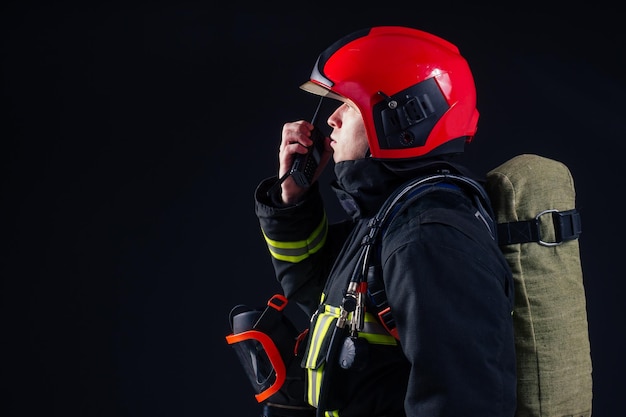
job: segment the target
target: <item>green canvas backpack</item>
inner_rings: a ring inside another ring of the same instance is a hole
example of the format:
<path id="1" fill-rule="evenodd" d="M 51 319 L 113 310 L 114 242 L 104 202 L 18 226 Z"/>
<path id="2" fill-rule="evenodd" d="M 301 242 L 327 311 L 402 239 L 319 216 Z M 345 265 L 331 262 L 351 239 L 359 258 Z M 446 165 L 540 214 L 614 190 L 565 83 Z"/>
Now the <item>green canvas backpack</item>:
<path id="1" fill-rule="evenodd" d="M 590 417 L 592 409 L 592 367 L 583 276 L 580 258 L 578 236 L 581 232 L 579 215 L 575 208 L 575 190 L 573 178 L 567 166 L 560 162 L 533 154 L 522 154 L 507 161 L 487 174 L 486 190 L 491 200 L 497 223 L 500 246 L 513 273 L 516 294 L 513 318 L 514 322 L 518 381 L 518 404 L 516 417 Z"/>

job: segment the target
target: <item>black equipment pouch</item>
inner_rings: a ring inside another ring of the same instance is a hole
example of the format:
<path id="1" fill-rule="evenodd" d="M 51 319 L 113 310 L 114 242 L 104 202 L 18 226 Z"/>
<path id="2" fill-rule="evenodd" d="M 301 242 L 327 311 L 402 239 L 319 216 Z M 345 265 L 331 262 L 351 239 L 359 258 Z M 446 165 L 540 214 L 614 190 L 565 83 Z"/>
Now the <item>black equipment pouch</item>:
<path id="1" fill-rule="evenodd" d="M 251 308 L 243 305 L 235 306 L 230 313 L 230 321 L 232 333 L 225 337 L 227 341 L 234 349 L 254 389 L 257 402 L 265 404 L 263 416 L 314 416 L 314 409 L 308 406 L 304 400 L 304 370 L 299 366 L 298 349 L 301 341 L 306 336 L 306 332 L 299 332 L 283 311 L 288 302 L 284 296 L 277 294 L 270 298 L 264 310 Z"/>
<path id="2" fill-rule="evenodd" d="M 339 352 L 348 334 L 346 327 L 337 327 L 341 308 L 323 304 L 311 320 L 311 333 L 309 334 L 301 365 L 306 371 L 307 380 L 306 393 L 306 401 L 311 405 L 318 408 L 318 416 L 328 410 L 336 410 L 341 405 L 336 402 L 343 397 L 341 393 L 344 372 L 338 365 Z"/>

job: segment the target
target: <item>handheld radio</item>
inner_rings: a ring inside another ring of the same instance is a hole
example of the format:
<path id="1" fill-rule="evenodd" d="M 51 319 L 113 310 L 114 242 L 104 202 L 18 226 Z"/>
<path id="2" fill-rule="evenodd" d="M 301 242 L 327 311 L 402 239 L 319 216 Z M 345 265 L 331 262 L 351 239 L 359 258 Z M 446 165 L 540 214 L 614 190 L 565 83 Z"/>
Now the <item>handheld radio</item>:
<path id="1" fill-rule="evenodd" d="M 313 144 L 309 147 L 309 151 L 305 154 L 299 154 L 295 155 L 291 168 L 288 174 L 292 176 L 297 185 L 305 188 L 310 186 L 313 181 L 314 175 L 318 167 L 324 148 L 324 135 L 316 126 L 318 115 L 322 102 L 322 98 L 321 98 L 311 121 L 315 128 L 311 132 L 311 139 L 313 140 Z"/>
<path id="2" fill-rule="evenodd" d="M 305 188 L 310 187 L 322 156 L 324 149 L 324 134 L 317 128 L 316 124 L 323 97 L 321 97 L 311 121 L 314 127 L 311 133 L 311 138 L 313 142 L 306 154 L 298 154 L 294 155 L 294 159 L 291 167 L 267 192 L 268 195 L 277 187 L 281 185 L 289 176 L 293 176 L 294 180 L 298 186 Z"/>

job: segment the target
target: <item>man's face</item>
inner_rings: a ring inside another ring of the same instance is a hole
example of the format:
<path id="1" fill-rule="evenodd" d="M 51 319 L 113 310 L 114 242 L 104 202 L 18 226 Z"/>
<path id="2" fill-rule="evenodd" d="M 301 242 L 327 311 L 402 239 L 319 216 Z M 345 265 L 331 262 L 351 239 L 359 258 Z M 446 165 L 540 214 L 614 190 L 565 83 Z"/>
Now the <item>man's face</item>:
<path id="1" fill-rule="evenodd" d="M 369 146 L 365 127 L 363 119 L 356 106 L 349 102 L 345 102 L 338 107 L 328 119 L 328 125 L 333 128 L 330 136 L 331 140 L 330 146 L 334 149 L 333 158 L 335 162 L 360 159 L 365 158 Z"/>

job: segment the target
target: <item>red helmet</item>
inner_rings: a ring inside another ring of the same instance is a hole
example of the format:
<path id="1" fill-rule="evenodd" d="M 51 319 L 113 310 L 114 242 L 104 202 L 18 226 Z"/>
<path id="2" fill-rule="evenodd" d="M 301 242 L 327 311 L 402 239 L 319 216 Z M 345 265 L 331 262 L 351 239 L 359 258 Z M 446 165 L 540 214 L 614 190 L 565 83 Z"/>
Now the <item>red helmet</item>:
<path id="1" fill-rule="evenodd" d="M 461 56 L 457 47 L 448 41 L 426 32 L 406 27 L 383 26 L 370 28 L 355 32 L 337 41 L 320 55 L 308 81 L 300 87 L 311 93 L 341 100 L 350 99 L 358 108 L 363 116 L 372 158 L 382 159 L 404 159 L 436 154 L 462 152 L 466 143 L 471 141 L 476 131 L 479 114 L 476 108 L 476 94 L 473 76 L 465 59 Z"/>

